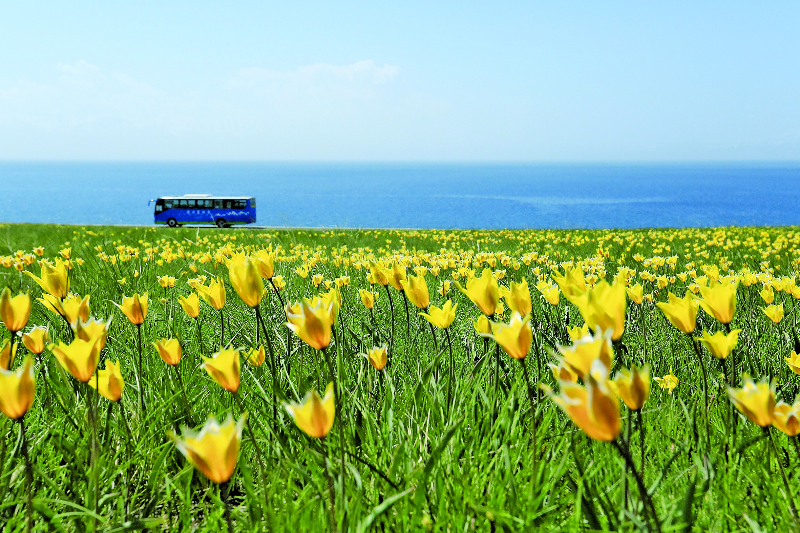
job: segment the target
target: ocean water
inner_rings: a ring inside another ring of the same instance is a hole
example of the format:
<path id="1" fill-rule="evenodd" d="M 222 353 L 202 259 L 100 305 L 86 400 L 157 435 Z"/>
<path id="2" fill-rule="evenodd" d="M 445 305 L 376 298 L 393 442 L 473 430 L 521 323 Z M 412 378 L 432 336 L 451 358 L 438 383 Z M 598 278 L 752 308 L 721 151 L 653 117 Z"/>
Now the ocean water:
<path id="1" fill-rule="evenodd" d="M 467 229 L 700 227 L 738 225 L 800 225 L 800 163 L 772 164 L 427 164 L 385 163 L 73 162 L 0 162 L 0 222 L 24 222 L 78 224 L 153 224 L 153 208 L 147 202 L 160 196 L 194 193 L 256 196 L 258 226 L 368 228 L 462 228 Z"/>

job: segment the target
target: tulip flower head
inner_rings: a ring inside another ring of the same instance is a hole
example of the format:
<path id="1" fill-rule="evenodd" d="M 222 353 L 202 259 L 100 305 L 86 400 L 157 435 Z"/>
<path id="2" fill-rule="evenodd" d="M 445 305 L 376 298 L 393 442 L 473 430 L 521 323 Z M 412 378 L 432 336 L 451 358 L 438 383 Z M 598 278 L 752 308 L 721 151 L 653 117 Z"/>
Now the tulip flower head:
<path id="1" fill-rule="evenodd" d="M 9 369 L 12 360 L 16 355 L 18 344 L 14 343 L 9 339 L 6 339 L 0 348 L 0 369 Z"/>
<path id="2" fill-rule="evenodd" d="M 251 307 L 255 307 L 259 305 L 264 293 L 264 287 L 257 260 L 254 260 L 242 253 L 239 253 L 232 258 L 228 265 L 230 281 L 237 293 L 247 306 Z"/>
<path id="3" fill-rule="evenodd" d="M 247 418 L 246 412 L 235 423 L 232 415 L 228 416 L 224 423 L 220 425 L 215 417 L 211 416 L 198 433 L 184 426 L 181 437 L 170 433 L 171 439 L 179 450 L 187 459 L 192 464 L 212 482 L 220 484 L 229 480 L 235 469 L 241 442 L 242 431 Z"/>
<path id="4" fill-rule="evenodd" d="M 774 323 L 780 323 L 784 315 L 784 311 L 783 304 L 777 305 L 771 305 L 763 309 L 763 311 L 770 320 Z"/>
<path id="5" fill-rule="evenodd" d="M 642 304 L 643 298 L 643 289 L 642 285 L 638 283 L 630 287 L 626 288 L 626 293 L 629 299 L 633 302 L 638 305 Z"/>
<path id="6" fill-rule="evenodd" d="M 88 383 L 92 388 L 96 388 L 101 395 L 111 401 L 115 402 L 120 400 L 125 384 L 120 369 L 119 360 L 115 363 L 106 359 L 105 368 L 96 372 L 96 375 L 91 377 Z"/>
<path id="7" fill-rule="evenodd" d="M 561 356 L 560 361 L 581 377 L 585 379 L 589 372 L 593 366 L 595 360 L 599 360 L 606 368 L 610 368 L 614 357 L 613 349 L 611 341 L 611 336 L 614 330 L 609 329 L 604 332 L 598 331 L 593 335 L 587 335 L 577 340 L 570 346 L 565 347 L 557 344 L 557 348 Z"/>
<path id="8" fill-rule="evenodd" d="M 224 283 L 218 276 L 215 280 L 211 280 L 209 286 L 201 285 L 196 286 L 195 288 L 200 295 L 216 310 L 220 310 L 226 305 L 226 293 Z"/>
<path id="9" fill-rule="evenodd" d="M 333 303 L 326 304 L 321 299 L 315 302 L 304 299 L 301 303 L 291 306 L 287 306 L 287 326 L 302 340 L 317 350 L 322 350 L 330 344 L 331 336 L 331 327 L 334 322 L 332 315 Z"/>
<path id="10" fill-rule="evenodd" d="M 567 331 L 570 338 L 573 342 L 582 338 L 590 334 L 589 325 L 585 323 L 583 326 L 568 326 Z"/>
<path id="11" fill-rule="evenodd" d="M 292 403 L 285 406 L 286 410 L 293 418 L 297 426 L 304 432 L 310 436 L 316 438 L 323 438 L 328 434 L 333 425 L 335 413 L 335 403 L 333 383 L 330 383 L 326 389 L 324 397 L 321 398 L 315 390 L 311 390 L 305 397 L 301 403 Z"/>
<path id="12" fill-rule="evenodd" d="M 359 289 L 359 295 L 363 305 L 368 309 L 373 309 L 375 301 L 377 298 L 377 294 L 367 290 L 363 289 Z"/>
<path id="13" fill-rule="evenodd" d="M 222 349 L 214 354 L 210 358 L 202 357 L 204 363 L 200 366 L 205 369 L 216 383 L 231 392 L 237 393 L 240 383 L 240 362 L 238 349 Z"/>
<path id="14" fill-rule="evenodd" d="M 172 366 L 178 365 L 182 356 L 182 348 L 178 339 L 160 339 L 154 343 L 154 344 L 161 359 L 166 363 Z"/>
<path id="15" fill-rule="evenodd" d="M 492 333 L 483 335 L 496 341 L 509 356 L 515 359 L 524 359 L 530 350 L 532 342 L 532 329 L 530 325 L 530 314 L 523 317 L 518 313 L 514 311 L 508 324 L 492 322 L 491 325 Z"/>
<path id="16" fill-rule="evenodd" d="M 775 394 L 775 386 L 774 382 L 768 382 L 765 377 L 759 383 L 755 383 L 749 375 L 744 374 L 743 379 L 744 383 L 743 388 L 739 389 L 733 388 L 728 388 L 728 393 L 731 401 L 739 411 L 754 423 L 761 427 L 769 426 L 773 421 L 774 411 L 776 403 Z"/>
<path id="17" fill-rule="evenodd" d="M 43 352 L 50 340 L 48 329 L 42 326 L 36 326 L 27 333 L 23 334 L 22 339 L 23 345 L 31 352 L 38 355 Z"/>
<path id="18" fill-rule="evenodd" d="M 619 434 L 621 427 L 620 410 L 619 401 L 607 385 L 608 370 L 601 361 L 597 360 L 593 363 L 591 371 L 586 374 L 584 386 L 568 381 L 559 381 L 560 394 L 556 395 L 547 385 L 541 385 L 550 398 L 558 404 L 569 416 L 577 426 L 593 439 L 608 442 L 613 441 Z"/>
<path id="19" fill-rule="evenodd" d="M 91 379 L 98 365 L 100 355 L 99 342 L 98 338 L 87 341 L 80 338 L 75 338 L 68 346 L 60 341 L 56 344 L 49 345 L 48 348 L 55 356 L 61 365 L 77 380 L 86 383 Z"/>
<path id="20" fill-rule="evenodd" d="M 659 385 L 661 389 L 666 389 L 671 394 L 674 389 L 676 388 L 679 383 L 678 379 L 673 373 L 671 368 L 669 373 L 662 377 L 654 377 L 655 380 Z"/>
<path id="21" fill-rule="evenodd" d="M 542 281 L 536 284 L 537 289 L 545 300 L 552 305 L 558 305 L 560 297 L 560 291 L 558 285 L 552 285 L 546 281 Z"/>
<path id="22" fill-rule="evenodd" d="M 97 348 L 99 354 L 105 347 L 108 333 L 112 319 L 102 322 L 94 318 L 84 321 L 79 318 L 77 322 L 72 326 L 75 333 L 75 338 L 87 341 L 97 340 Z"/>
<path id="23" fill-rule="evenodd" d="M 384 345 L 377 347 L 372 348 L 368 354 L 365 354 L 365 356 L 373 367 L 378 371 L 383 370 L 386 365 L 388 361 L 388 346 L 384 344 Z"/>
<path id="24" fill-rule="evenodd" d="M 473 321 L 473 325 L 476 332 L 480 335 L 491 334 L 491 324 L 486 315 L 481 315 L 478 319 Z"/>
<path id="25" fill-rule="evenodd" d="M 412 275 L 400 281 L 401 286 L 409 300 L 415 307 L 422 309 L 427 309 L 430 304 L 430 299 L 428 287 L 424 276 L 416 276 Z"/>
<path id="26" fill-rule="evenodd" d="M 33 403 L 35 395 L 35 384 L 32 358 L 27 356 L 21 367 L 13 371 L 0 368 L 0 411 L 10 418 L 14 419 L 18 419 L 24 416 L 28 411 Z"/>
<path id="27" fill-rule="evenodd" d="M 551 363 L 547 363 L 552 372 L 554 377 L 558 381 L 566 381 L 575 383 L 578 379 L 578 374 L 573 371 L 567 364 L 561 363 L 557 365 Z"/>
<path id="28" fill-rule="evenodd" d="M 607 384 L 623 402 L 632 410 L 641 410 L 649 395 L 650 389 L 650 381 L 649 366 L 645 365 L 640 369 L 633 366 L 632 370 L 622 369 L 618 375 L 611 381 Z"/>
<path id="29" fill-rule="evenodd" d="M 382 265 L 371 260 L 370 265 L 370 273 L 371 279 L 370 283 L 385 286 L 389 285 L 389 275 L 385 267 Z"/>
<path id="30" fill-rule="evenodd" d="M 582 264 L 578 263 L 571 268 L 565 267 L 563 276 L 557 272 L 553 273 L 553 278 L 566 298 L 571 302 L 575 303 L 575 298 L 579 297 L 585 293 L 587 289 Z"/>
<path id="31" fill-rule="evenodd" d="M 702 297 L 698 302 L 708 314 L 714 317 L 720 322 L 724 324 L 728 324 L 732 321 L 736 307 L 736 292 L 738 281 L 728 282 L 730 281 L 720 282 L 706 287 L 700 286 L 700 293 Z"/>
<path id="32" fill-rule="evenodd" d="M 738 343 L 738 336 L 742 329 L 734 329 L 727 335 L 722 330 L 718 331 L 713 335 L 705 331 L 702 337 L 696 339 L 704 344 L 711 354 L 718 359 L 724 359 L 728 357 Z"/>
<path id="33" fill-rule="evenodd" d="M 520 316 L 525 316 L 531 313 L 532 308 L 530 291 L 527 282 L 524 278 L 520 283 L 512 282 L 509 288 L 501 287 L 500 292 L 507 305 L 513 312 L 517 312 Z M 558 292 L 556 289 L 556 301 Z"/>
<path id="34" fill-rule="evenodd" d="M 496 310 L 500 295 L 499 287 L 496 280 L 493 276 L 490 268 L 485 268 L 480 278 L 474 277 L 467 279 L 466 288 L 461 285 L 458 281 L 455 282 L 460 291 L 469 297 L 478 307 L 483 314 L 487 316 L 492 316 Z"/>
<path id="35" fill-rule="evenodd" d="M 270 250 L 259 250 L 254 254 L 253 259 L 257 264 L 261 278 L 269 280 L 273 278 L 274 274 L 274 265 L 275 253 Z"/>
<path id="36" fill-rule="evenodd" d="M 626 301 L 626 291 L 624 283 L 617 280 L 612 284 L 608 284 L 604 279 L 580 296 L 573 299 L 585 321 L 591 327 L 603 330 L 612 329 L 612 340 L 618 340 L 624 332 Z"/>
<path id="37" fill-rule="evenodd" d="M 793 349 L 789 357 L 785 358 L 787 364 L 792 371 L 796 374 L 800 375 L 800 356 Z"/>
<path id="38" fill-rule="evenodd" d="M 158 276 L 157 280 L 160 286 L 165 289 L 174 287 L 176 283 L 176 279 L 171 276 L 163 275 L 165 276 Z"/>
<path id="39" fill-rule="evenodd" d="M 25 274 L 29 276 L 47 293 L 58 299 L 62 299 L 67 296 L 69 289 L 69 280 L 66 266 L 61 258 L 57 258 L 55 264 L 45 260 L 40 261 L 41 271 L 41 277 L 36 276 L 25 270 Z"/>
<path id="40" fill-rule="evenodd" d="M 399 263 L 395 263 L 391 269 L 387 269 L 388 280 L 391 285 L 397 290 L 402 292 L 404 289 L 401 283 L 407 279 L 406 269 L 403 265 Z"/>
<path id="41" fill-rule="evenodd" d="M 265 361 L 266 355 L 265 351 L 264 346 L 260 346 L 257 348 L 252 348 L 247 352 L 246 356 L 246 360 L 250 365 L 258 367 L 262 365 Z"/>
<path id="42" fill-rule="evenodd" d="M 191 293 L 188 297 L 180 296 L 178 301 L 185 312 L 190 318 L 194 318 L 196 319 L 199 315 L 200 310 L 199 305 L 199 298 L 197 293 Z"/>
<path id="43" fill-rule="evenodd" d="M 775 295 L 773 290 L 771 286 L 769 286 L 760 291 L 760 295 L 764 301 L 767 305 L 771 305 L 773 303 Z"/>
<path id="44" fill-rule="evenodd" d="M 430 306 L 427 313 L 418 313 L 436 328 L 445 329 L 451 325 L 455 318 L 455 312 L 458 304 L 453 305 L 451 301 L 447 300 L 441 309 L 435 306 Z"/>
<path id="45" fill-rule="evenodd" d="M 773 414 L 774 418 L 772 422 L 774 426 L 787 435 L 791 437 L 797 436 L 800 432 L 800 401 L 795 401 L 791 406 L 780 400 L 775 406 Z"/>
<path id="46" fill-rule="evenodd" d="M 22 330 L 27 323 L 30 315 L 31 307 L 31 301 L 28 294 L 20 294 L 14 297 L 11 296 L 11 292 L 7 286 L 0 295 L 0 316 L 6 328 L 13 333 Z"/>
<path id="47" fill-rule="evenodd" d="M 676 328 L 685 333 L 692 333 L 696 326 L 696 318 L 699 306 L 698 302 L 688 290 L 683 298 L 679 298 L 670 292 L 668 295 L 668 302 L 660 302 L 656 304 L 662 311 L 667 318 Z"/>
<path id="48" fill-rule="evenodd" d="M 123 296 L 122 303 L 118 304 L 115 302 L 111 302 L 123 312 L 132 324 L 139 325 L 143 323 L 147 313 L 148 295 L 145 293 L 141 295 L 135 294 L 131 297 Z"/>

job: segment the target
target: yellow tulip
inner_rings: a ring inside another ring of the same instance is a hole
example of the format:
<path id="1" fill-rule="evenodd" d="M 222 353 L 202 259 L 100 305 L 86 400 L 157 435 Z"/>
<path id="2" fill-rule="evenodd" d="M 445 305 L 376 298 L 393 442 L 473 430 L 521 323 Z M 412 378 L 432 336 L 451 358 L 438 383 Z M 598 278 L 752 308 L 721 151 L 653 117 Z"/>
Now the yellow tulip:
<path id="1" fill-rule="evenodd" d="M 378 284 L 384 286 L 389 285 L 389 275 L 385 267 L 382 265 L 371 260 L 370 265 L 370 269 L 371 283 Z"/>
<path id="2" fill-rule="evenodd" d="M 738 343 L 738 336 L 742 329 L 734 329 L 727 335 L 722 331 L 718 331 L 712 335 L 705 331 L 702 337 L 696 339 L 704 344 L 712 355 L 718 359 L 724 359 L 728 357 Z"/>
<path id="3" fill-rule="evenodd" d="M 564 267 L 564 275 L 560 275 L 557 271 L 553 273 L 553 278 L 558 285 L 561 291 L 568 300 L 574 303 L 574 299 L 584 294 L 587 289 L 582 264 L 579 263 L 571 268 Z"/>
<path id="4" fill-rule="evenodd" d="M 32 278 L 45 291 L 54 297 L 59 299 L 63 299 L 67 296 L 69 289 L 69 280 L 66 266 L 61 258 L 57 258 L 55 264 L 45 260 L 40 261 L 41 271 L 41 277 L 36 276 L 25 270 L 24 273 Z"/>
<path id="5" fill-rule="evenodd" d="M 696 326 L 696 318 L 699 305 L 697 301 L 688 290 L 683 298 L 679 298 L 670 292 L 668 295 L 668 302 L 660 302 L 656 304 L 662 311 L 667 318 L 676 328 L 685 333 L 692 333 Z"/>
<path id="6" fill-rule="evenodd" d="M 451 325 L 455 318 L 455 312 L 458 304 L 453 305 L 451 301 L 447 300 L 441 309 L 435 306 L 430 306 L 428 313 L 418 313 L 434 326 L 441 329 L 446 329 Z"/>
<path id="7" fill-rule="evenodd" d="M 765 378 L 756 384 L 749 375 L 744 374 L 743 377 L 744 384 L 742 389 L 728 388 L 728 393 L 732 402 L 738 410 L 754 423 L 762 428 L 768 426 L 773 423 L 774 411 L 776 402 L 775 397 L 775 386 L 774 382 L 767 382 Z"/>
<path id="8" fill-rule="evenodd" d="M 773 303 L 775 295 L 771 286 L 768 286 L 760 292 L 760 295 L 765 302 L 765 303 L 769 305 Z"/>
<path id="9" fill-rule="evenodd" d="M 574 301 L 585 321 L 591 328 L 598 328 L 604 331 L 608 329 L 613 329 L 612 340 L 618 340 L 624 332 L 625 320 L 626 296 L 625 286 L 622 282 L 615 280 L 613 284 L 608 284 L 604 279 L 579 297 L 575 297 Z"/>
<path id="10" fill-rule="evenodd" d="M 771 305 L 763 309 L 764 313 L 775 323 L 780 323 L 784 315 L 784 311 L 783 304 L 777 305 Z"/>
<path id="11" fill-rule="evenodd" d="M 403 291 L 402 281 L 407 280 L 406 273 L 406 268 L 402 265 L 396 262 L 391 269 L 386 271 L 388 276 L 388 281 L 395 289 L 399 291 Z"/>
<path id="12" fill-rule="evenodd" d="M 241 442 L 242 431 L 248 415 L 244 413 L 235 424 L 231 414 L 221 426 L 214 416 L 210 416 L 198 433 L 184 426 L 182 438 L 172 433 L 170 436 L 177 448 L 187 459 L 193 465 L 212 482 L 220 484 L 229 480 L 235 469 Z"/>
<path id="13" fill-rule="evenodd" d="M 199 298 L 197 293 L 191 293 L 188 297 L 180 296 L 179 298 L 179 302 L 181 306 L 187 315 L 191 318 L 198 318 L 200 310 L 199 307 Z"/>
<path id="14" fill-rule="evenodd" d="M 31 302 L 28 294 L 20 294 L 12 298 L 10 289 L 6 286 L 0 295 L 0 318 L 8 330 L 12 332 L 16 332 L 22 330 L 25 326 L 29 318 L 31 309 Z"/>
<path id="15" fill-rule="evenodd" d="M 154 343 L 154 344 L 161 359 L 166 363 L 173 366 L 178 365 L 182 356 L 182 348 L 180 342 L 176 339 L 160 339 Z"/>
<path id="16" fill-rule="evenodd" d="M 220 310 L 226 305 L 226 293 L 224 284 L 218 276 L 216 279 L 211 281 L 208 286 L 203 285 L 199 285 L 195 287 L 198 293 L 216 310 Z"/>
<path id="17" fill-rule="evenodd" d="M 93 388 L 98 388 L 99 393 L 110 401 L 119 401 L 125 386 L 123 378 L 121 374 L 119 360 L 115 363 L 107 359 L 105 365 L 105 369 L 98 370 L 95 375 L 91 377 L 88 383 Z"/>
<path id="18" fill-rule="evenodd" d="M 292 307 L 287 306 L 287 326 L 302 340 L 317 350 L 322 350 L 330 344 L 331 336 L 331 327 L 334 322 L 332 316 L 333 302 L 327 305 L 320 299 L 315 304 L 306 299 Z"/>
<path id="19" fill-rule="evenodd" d="M 16 343 L 13 344 L 13 354 L 12 351 L 12 343 L 10 339 L 6 339 L 3 343 L 2 347 L 0 347 L 0 369 L 9 369 L 12 360 L 15 356 L 18 348 L 18 344 Z"/>
<path id="20" fill-rule="evenodd" d="M 330 307 L 330 312 L 332 323 L 336 323 L 342 303 L 342 295 L 338 288 L 334 287 L 327 292 L 317 297 L 312 298 L 312 307 L 316 306 L 319 300 L 324 307 Z"/>
<path id="21" fill-rule="evenodd" d="M 785 358 L 787 364 L 792 371 L 800 376 L 800 356 L 793 350 L 790 355 L 790 357 Z"/>
<path id="22" fill-rule="evenodd" d="M 90 295 L 85 296 L 82 300 L 79 295 L 71 294 L 64 299 L 61 303 L 61 307 L 68 322 L 73 325 L 79 320 L 87 321 L 90 313 L 89 301 Z M 45 295 L 46 297 L 50 295 Z"/>
<path id="23" fill-rule="evenodd" d="M 800 434 L 800 401 L 796 401 L 791 406 L 780 400 L 775 406 L 773 414 L 774 418 L 772 423 L 777 428 L 784 433 L 791 437 Z"/>
<path id="24" fill-rule="evenodd" d="M 527 282 L 524 278 L 520 283 L 512 282 L 509 289 L 504 287 L 500 289 L 501 294 L 509 308 L 522 316 L 525 316 L 531 313 L 532 308 L 530 291 Z"/>
<path id="25" fill-rule="evenodd" d="M 607 385 L 607 370 L 601 362 L 597 361 L 593 364 L 592 371 L 585 376 L 585 386 L 567 381 L 559 381 L 560 394 L 556 395 L 548 386 L 542 386 L 550 398 L 558 404 L 569 416 L 577 426 L 593 439 L 608 442 L 613 441 L 619 434 L 621 426 L 619 401 L 609 389 Z"/>
<path id="26" fill-rule="evenodd" d="M 490 268 L 484 268 L 481 278 L 473 277 L 466 281 L 466 289 L 457 281 L 455 282 L 460 291 L 469 297 L 478 307 L 483 314 L 487 316 L 491 316 L 495 313 L 499 300 L 500 295 L 499 288 L 497 281 L 493 276 Z"/>
<path id="27" fill-rule="evenodd" d="M 632 410 L 641 410 L 649 395 L 650 387 L 649 366 L 645 365 L 640 369 L 633 367 L 630 371 L 623 368 L 613 381 L 609 381 L 609 386 L 620 399 Z"/>
<path id="28" fill-rule="evenodd" d="M 383 346 L 377 347 L 372 348 L 368 354 L 366 354 L 366 357 L 370 363 L 375 369 L 379 371 L 383 369 L 386 365 L 388 360 L 387 354 L 388 346 L 384 344 Z"/>
<path id="29" fill-rule="evenodd" d="M 261 278 L 269 280 L 272 279 L 274 275 L 274 265 L 275 253 L 269 250 L 260 250 L 254 253 L 253 259 L 257 264 Z"/>
<path id="30" fill-rule="evenodd" d="M 10 418 L 14 419 L 18 419 L 24 416 L 33 404 L 35 395 L 35 385 L 34 374 L 32 366 L 32 358 L 27 356 L 21 367 L 13 371 L 0 368 L 0 411 Z"/>
<path id="31" fill-rule="evenodd" d="M 500 345 L 509 356 L 515 359 L 524 359 L 530 350 L 532 342 L 532 329 L 530 325 L 530 314 L 523 317 L 518 312 L 513 311 L 509 324 L 491 322 L 492 334 L 484 334 L 484 336 L 491 338 Z"/>
<path id="32" fill-rule="evenodd" d="M 588 323 L 581 326 L 568 326 L 567 329 L 568 334 L 571 340 L 574 341 L 578 340 L 590 334 Z"/>
<path id="33" fill-rule="evenodd" d="M 322 438 L 328 434 L 333 425 L 335 413 L 335 400 L 334 396 L 333 383 L 330 383 L 327 387 L 323 398 L 321 398 L 315 390 L 311 390 L 305 397 L 302 403 L 292 403 L 285 406 L 286 410 L 293 418 L 296 424 L 300 429 L 311 437 Z"/>
<path id="34" fill-rule="evenodd" d="M 257 262 L 240 252 L 232 258 L 228 266 L 230 280 L 232 285 L 244 303 L 250 307 L 255 307 L 259 305 L 264 293 L 264 287 Z"/>
<path id="35" fill-rule="evenodd" d="M 165 275 L 163 276 L 158 276 L 157 280 L 162 288 L 170 288 L 174 287 L 176 283 L 176 278 L 169 276 Z"/>
<path id="36" fill-rule="evenodd" d="M 96 349 L 100 352 L 105 348 L 108 332 L 111 322 L 111 318 L 106 322 L 101 322 L 93 318 L 85 322 L 80 319 L 72 326 L 75 333 L 75 337 L 87 341 L 97 340 L 97 345 Z"/>
<path id="37" fill-rule="evenodd" d="M 122 303 L 118 304 L 115 302 L 111 302 L 116 306 L 125 314 L 132 324 L 139 325 L 143 323 L 147 313 L 148 296 L 146 292 L 143 295 L 135 294 L 131 297 L 123 296 Z"/>
<path id="38" fill-rule="evenodd" d="M 736 292 L 738 281 L 732 282 L 721 282 L 711 286 L 706 287 L 700 286 L 700 293 L 702 297 L 698 302 L 708 314 L 714 317 L 723 324 L 727 324 L 731 322 L 735 313 L 736 305 Z"/>
<path id="39" fill-rule="evenodd" d="M 487 334 L 491 334 L 491 325 L 489 320 L 485 315 L 481 315 L 477 320 L 473 321 L 473 324 L 476 332 L 480 335 Z"/>
<path id="40" fill-rule="evenodd" d="M 430 299 L 428 287 L 424 276 L 416 276 L 412 275 L 400 281 L 401 286 L 409 300 L 413 305 L 421 309 L 427 309 L 430 304 Z"/>
<path id="41" fill-rule="evenodd" d="M 540 282 L 537 286 L 537 288 L 540 292 L 545 300 L 552 305 L 558 305 L 560 298 L 560 291 L 558 285 L 551 285 L 546 282 Z"/>
<path id="42" fill-rule="evenodd" d="M 240 384 L 240 362 L 238 349 L 222 349 L 208 358 L 201 356 L 204 362 L 201 367 L 206 370 L 215 382 L 227 390 L 234 393 L 237 392 Z"/>
<path id="43" fill-rule="evenodd" d="M 27 333 L 23 334 L 22 341 L 25 347 L 31 352 L 37 354 L 41 354 L 50 340 L 48 330 L 46 327 L 38 326 L 33 328 Z"/>
<path id="44" fill-rule="evenodd" d="M 264 346 L 259 346 L 259 349 L 251 348 L 247 353 L 246 357 L 246 361 L 253 366 L 257 367 L 262 365 L 265 361 L 266 354 L 265 351 Z"/>
<path id="45" fill-rule="evenodd" d="M 368 309 L 373 309 L 375 301 L 377 298 L 377 294 L 363 289 L 359 289 L 359 295 L 362 302 L 364 306 Z"/>
<path id="46" fill-rule="evenodd" d="M 93 375 L 98 365 L 100 354 L 98 338 L 88 341 L 77 338 L 67 345 L 60 341 L 56 344 L 52 344 L 48 346 L 62 366 L 76 379 L 84 383 L 88 382 Z"/>
<path id="47" fill-rule="evenodd" d="M 661 389 L 667 389 L 670 394 L 676 388 L 679 383 L 678 379 L 673 373 L 671 368 L 670 372 L 666 375 L 662 377 L 654 377 L 655 380 L 659 385 Z"/>
<path id="48" fill-rule="evenodd" d="M 582 378 L 587 376 L 595 360 L 599 360 L 606 368 L 610 368 L 614 356 L 611 341 L 612 330 L 609 329 L 604 333 L 598 330 L 594 336 L 588 335 L 575 341 L 572 346 L 565 347 L 557 344 L 557 348 L 561 355 L 563 364 L 564 363 Z"/>
<path id="49" fill-rule="evenodd" d="M 642 285 L 637 283 L 637 284 L 627 288 L 626 291 L 628 298 L 636 304 L 638 305 L 642 304 L 643 298 L 643 289 Z"/>
<path id="50" fill-rule="evenodd" d="M 559 381 L 577 382 L 578 378 L 578 374 L 572 371 L 572 370 L 567 364 L 561 363 L 557 365 L 551 363 L 547 363 L 551 370 L 555 379 Z"/>

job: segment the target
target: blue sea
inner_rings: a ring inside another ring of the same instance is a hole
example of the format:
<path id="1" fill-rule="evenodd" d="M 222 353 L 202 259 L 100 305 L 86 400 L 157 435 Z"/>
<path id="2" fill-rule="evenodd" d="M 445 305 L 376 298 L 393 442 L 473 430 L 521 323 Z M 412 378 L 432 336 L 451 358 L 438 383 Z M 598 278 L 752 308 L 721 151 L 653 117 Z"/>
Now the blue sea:
<path id="1" fill-rule="evenodd" d="M 115 162 L 0 162 L 0 222 L 153 225 L 153 208 L 147 201 L 166 195 L 201 194 L 256 196 L 258 225 L 274 227 L 405 228 L 462 228 L 466 229 L 701 227 L 739 225 L 800 225 L 800 163 L 640 164 L 471 164 L 423 163 Z"/>

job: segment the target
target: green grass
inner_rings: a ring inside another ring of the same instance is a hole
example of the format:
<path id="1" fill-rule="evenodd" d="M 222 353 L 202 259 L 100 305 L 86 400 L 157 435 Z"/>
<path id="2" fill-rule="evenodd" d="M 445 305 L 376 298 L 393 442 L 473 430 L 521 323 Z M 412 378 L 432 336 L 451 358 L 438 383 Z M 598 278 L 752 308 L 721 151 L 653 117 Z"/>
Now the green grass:
<path id="1" fill-rule="evenodd" d="M 322 292 L 310 281 L 317 272 L 327 280 L 349 275 L 333 347 L 343 396 L 344 443 L 335 428 L 322 443 L 303 434 L 281 406 L 274 410 L 268 364 L 256 368 L 243 363 L 241 394 L 263 456 L 263 474 L 246 432 L 230 489 L 236 531 L 318 531 L 328 528 L 329 481 L 336 495 L 336 517 L 340 527 L 345 515 L 338 478 L 341 445 L 346 449 L 346 525 L 352 531 L 646 531 L 633 476 L 629 477 L 630 504 L 624 509 L 623 461 L 611 445 L 590 440 L 546 397 L 537 404 L 538 435 L 534 446 L 533 419 L 519 363 L 504 355 L 496 390 L 494 347 L 474 332 L 478 309 L 453 286 L 445 298 L 435 291 L 457 268 L 426 275 L 434 306 L 450 298 L 459 305 L 450 333 L 455 360 L 454 408 L 446 408 L 449 367 L 446 339 L 440 330 L 436 349 L 428 326 L 411 308 L 408 322 L 402 296 L 391 288 L 395 314 L 394 355 L 386 376 L 379 376 L 360 354 L 388 340 L 392 329 L 388 298 L 382 287 L 373 320 L 358 298 L 358 288 L 367 288 L 366 269 L 356 264 L 370 257 L 408 257 L 426 267 L 439 259 L 475 269 L 475 258 L 492 259 L 505 273 L 504 284 L 526 278 L 532 288 L 534 345 L 528 359 L 532 380 L 557 387 L 547 365 L 557 344 L 569 344 L 566 326 L 583 324 L 579 311 L 562 297 L 557 307 L 544 302 L 534 284 L 562 261 L 585 259 L 590 271 L 610 281 L 620 266 L 670 277 L 687 270 L 687 265 L 718 265 L 723 272 L 754 271 L 793 276 L 798 266 L 797 228 L 732 228 L 695 230 L 577 231 L 294 231 L 89 227 L 0 225 L 0 257 L 44 245 L 46 259 L 69 245 L 74 263 L 71 291 L 90 296 L 92 316 L 113 319 L 103 359 L 121 360 L 126 387 L 120 406 L 99 399 L 100 457 L 97 515 L 90 475 L 90 436 L 84 387 L 69 376 L 47 350 L 36 363 L 37 399 L 25 420 L 34 468 L 34 531 L 190 531 L 227 531 L 219 489 L 188 464 L 166 435 L 180 431 L 185 411 L 174 372 L 158 357 L 151 343 L 169 335 L 181 338 L 185 352 L 180 366 L 194 421 L 240 413 L 232 397 L 199 368 L 201 350 L 194 321 L 183 314 L 176 297 L 191 292 L 185 280 L 200 274 L 223 277 L 227 291 L 225 344 L 246 348 L 256 344 L 255 316 L 230 287 L 226 267 L 212 257 L 222 247 L 245 250 L 281 246 L 276 271 L 288 281 L 281 297 L 293 301 Z M 702 387 L 697 359 L 684 335 L 671 326 L 654 303 L 629 304 L 626 330 L 616 351 L 615 368 L 649 362 L 652 376 L 662 376 L 672 369 L 681 382 L 672 394 L 654 387 L 644 409 L 644 451 L 640 445 L 641 428 L 634 422 L 629 445 L 635 462 L 645 457 L 644 478 L 665 531 L 792 531 L 794 525 L 778 466 L 782 462 L 794 492 L 800 463 L 797 441 L 773 430 L 779 454 L 776 458 L 759 428 L 731 410 L 718 363 L 704 352 L 709 371 L 711 448 L 704 450 Z M 738 307 L 732 326 L 741 329 L 735 373 L 776 378 L 779 398 L 792 403 L 800 381 L 783 362 L 796 345 L 796 299 L 777 291 L 776 303 L 784 303 L 787 317 L 776 326 L 765 317 L 758 284 L 738 289 Z M 299 400 L 309 389 L 324 390 L 327 383 L 322 356 L 293 337 L 287 360 L 285 316 L 274 291 L 267 294 L 261 306 L 280 362 L 280 403 Z M 1 531 L 26 531 L 26 488 L 17 424 L 5 417 L 0 420 L 0 512 Z M 143 329 L 145 413 L 140 411 L 135 387 L 136 330 L 111 302 L 145 290 L 152 300 Z M 220 345 L 219 314 L 202 303 L 203 350 L 207 355 Z M 48 325 L 53 339 L 70 339 L 63 321 L 35 302 L 28 325 Z M 0 284 L 39 297 L 40 288 L 15 268 L 0 267 Z M 682 295 L 687 284 L 677 280 L 663 290 L 637 276 L 656 302 L 666 300 L 667 290 Z M 644 267 L 646 258 L 678 256 L 676 267 Z M 155 278 L 169 273 L 180 280 L 174 289 L 164 291 Z M 719 324 L 700 311 L 697 331 L 720 329 Z M 311 265 L 307 280 L 293 273 L 304 262 Z M 166 249 L 180 257 L 170 261 L 159 255 Z M 134 437 L 130 439 L 124 426 L 122 408 Z M 116 256 L 116 265 L 98 258 Z M 25 268 L 39 275 L 36 263 Z"/>

